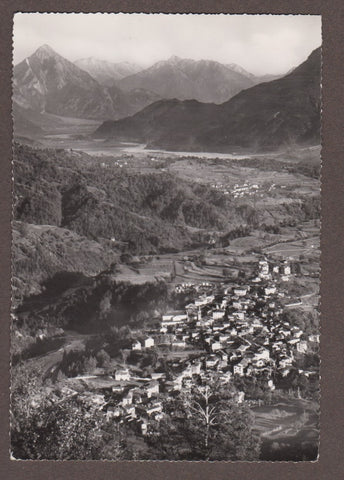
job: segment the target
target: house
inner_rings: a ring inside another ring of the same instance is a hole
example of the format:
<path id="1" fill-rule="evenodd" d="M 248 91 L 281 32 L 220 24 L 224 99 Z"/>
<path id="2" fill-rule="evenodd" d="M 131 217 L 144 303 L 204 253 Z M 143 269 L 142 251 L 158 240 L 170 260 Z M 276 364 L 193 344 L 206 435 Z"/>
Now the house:
<path id="1" fill-rule="evenodd" d="M 173 317 L 173 321 L 177 323 L 181 323 L 185 322 L 188 318 L 186 314 L 177 314 L 179 315 L 174 315 Z"/>
<path id="2" fill-rule="evenodd" d="M 122 411 L 120 407 L 118 406 L 108 406 L 106 411 L 106 415 L 107 419 L 110 419 L 114 417 L 118 417 L 120 416 Z"/>
<path id="3" fill-rule="evenodd" d="M 217 357 L 213 355 L 210 355 L 206 360 L 205 364 L 206 368 L 211 368 L 215 367 L 218 362 L 219 361 Z"/>
<path id="4" fill-rule="evenodd" d="M 186 343 L 185 341 L 180 339 L 175 339 L 177 340 L 173 340 L 171 343 L 172 348 L 176 348 L 176 349 L 180 348 L 184 348 L 186 347 Z"/>
<path id="5" fill-rule="evenodd" d="M 112 385 L 111 389 L 113 391 L 111 392 L 117 393 L 122 392 L 124 389 L 123 385 L 117 384 L 119 385 Z"/>
<path id="6" fill-rule="evenodd" d="M 275 390 L 275 386 L 273 380 L 271 379 L 269 380 L 268 381 L 268 387 L 269 387 L 271 391 Z"/>
<path id="7" fill-rule="evenodd" d="M 236 375 L 243 376 L 244 374 L 244 365 L 241 363 L 238 364 L 233 367 L 233 373 Z"/>
<path id="8" fill-rule="evenodd" d="M 246 287 L 235 287 L 234 290 L 234 294 L 239 297 L 242 297 L 246 295 L 248 290 L 248 288 Z"/>
<path id="9" fill-rule="evenodd" d="M 245 313 L 243 312 L 234 312 L 233 315 L 234 318 L 235 316 L 235 319 L 243 321 L 245 317 Z"/>
<path id="10" fill-rule="evenodd" d="M 224 317 L 225 313 L 225 311 L 223 310 L 214 310 L 212 313 L 212 318 L 215 320 L 222 319 Z"/>
<path id="11" fill-rule="evenodd" d="M 145 386 L 145 391 L 149 399 L 151 396 L 159 393 L 159 382 L 155 380 L 154 380 Z"/>
<path id="12" fill-rule="evenodd" d="M 126 395 L 122 398 L 122 405 L 124 406 L 131 405 L 133 401 L 133 394 L 132 390 L 129 390 Z"/>
<path id="13" fill-rule="evenodd" d="M 104 395 L 100 394 L 93 394 L 91 397 L 91 402 L 96 405 L 100 405 L 99 406 L 106 404 L 105 403 Z"/>
<path id="14" fill-rule="evenodd" d="M 199 375 L 201 371 L 201 362 L 197 362 L 191 365 L 191 374 L 197 374 Z"/>
<path id="15" fill-rule="evenodd" d="M 264 360 L 268 360 L 270 358 L 270 354 L 268 349 L 261 348 L 255 353 L 254 358 L 254 359 L 258 361 L 258 360 L 262 359 Z"/>
<path id="16" fill-rule="evenodd" d="M 229 334 L 223 334 L 219 336 L 219 341 L 222 343 L 227 342 L 229 340 L 230 336 Z"/>
<path id="17" fill-rule="evenodd" d="M 118 381 L 125 381 L 130 380 L 130 373 L 128 369 L 120 369 L 115 372 L 115 380 Z"/>
<path id="18" fill-rule="evenodd" d="M 236 397 L 237 403 L 241 403 L 243 402 L 245 397 L 245 393 L 243 391 L 239 391 L 238 393 L 237 391 Z"/>
<path id="19" fill-rule="evenodd" d="M 279 368 L 282 369 L 286 369 L 287 367 L 292 365 L 292 358 L 288 357 L 284 357 L 279 360 Z"/>
<path id="20" fill-rule="evenodd" d="M 154 413 L 161 413 L 162 411 L 162 403 L 160 402 L 155 402 L 151 404 L 146 410 L 147 415 L 151 416 Z"/>
<path id="21" fill-rule="evenodd" d="M 222 346 L 220 342 L 214 342 L 211 346 L 212 351 L 216 351 L 221 350 Z"/>
<path id="22" fill-rule="evenodd" d="M 145 348 L 150 348 L 154 346 L 154 339 L 151 337 L 149 337 L 144 340 L 144 344 Z"/>
<path id="23" fill-rule="evenodd" d="M 268 262 L 264 259 L 265 260 L 260 260 L 258 264 L 259 270 L 259 272 L 265 275 L 269 273 L 269 266 Z"/>
<path id="24" fill-rule="evenodd" d="M 242 303 L 237 301 L 234 301 L 232 305 L 233 307 L 234 308 L 238 310 L 241 310 L 243 307 Z"/>
<path id="25" fill-rule="evenodd" d="M 282 274 L 285 276 L 287 276 L 291 275 L 291 269 L 290 265 L 286 263 L 286 264 L 282 266 Z"/>
<path id="26" fill-rule="evenodd" d="M 141 423 L 141 431 L 142 435 L 146 435 L 148 430 L 148 422 L 143 419 L 142 419 L 140 423 Z"/>
<path id="27" fill-rule="evenodd" d="M 222 372 L 220 375 L 221 380 L 225 383 L 228 383 L 231 379 L 232 375 L 230 371 L 226 371 L 228 372 Z"/>
<path id="28" fill-rule="evenodd" d="M 131 406 L 126 407 L 126 413 L 129 417 L 134 418 L 136 418 L 136 407 L 133 405 L 129 405 Z"/>
<path id="29" fill-rule="evenodd" d="M 152 372 L 151 375 L 151 377 L 153 380 L 164 379 L 166 378 L 166 374 L 162 372 Z"/>
<path id="30" fill-rule="evenodd" d="M 182 375 L 178 375 L 173 381 L 173 386 L 174 390 L 179 390 L 179 392 L 182 388 L 182 385 L 184 376 Z"/>
<path id="31" fill-rule="evenodd" d="M 131 349 L 134 351 L 140 351 L 142 349 L 142 345 L 140 341 L 137 340 L 137 341 L 133 343 Z"/>
<path id="32" fill-rule="evenodd" d="M 264 292 L 265 296 L 269 296 L 272 295 L 276 293 L 276 287 L 272 286 L 268 287 L 266 287 L 264 288 Z"/>
<path id="33" fill-rule="evenodd" d="M 306 353 L 307 349 L 308 349 L 307 342 L 305 341 L 301 341 L 297 344 L 296 348 L 299 353 Z"/>

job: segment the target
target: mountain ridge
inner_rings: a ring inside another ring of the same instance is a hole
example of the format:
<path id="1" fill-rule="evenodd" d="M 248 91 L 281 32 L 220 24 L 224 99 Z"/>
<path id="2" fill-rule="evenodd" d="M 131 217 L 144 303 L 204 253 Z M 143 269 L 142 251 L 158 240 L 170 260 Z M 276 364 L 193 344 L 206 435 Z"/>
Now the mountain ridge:
<path id="1" fill-rule="evenodd" d="M 145 69 L 118 82 L 118 86 L 126 91 L 135 88 L 145 88 L 153 91 L 161 97 L 166 99 L 177 98 L 180 100 L 193 99 L 203 102 L 210 103 L 221 103 L 227 100 L 244 88 L 246 88 L 253 85 L 252 79 L 218 62 L 211 60 L 200 60 L 184 59 L 176 56 L 172 56 L 167 60 L 162 60 Z"/>
<path id="2" fill-rule="evenodd" d="M 177 150 L 207 150 L 218 151 L 241 148 L 269 149 L 295 143 L 319 143 L 320 134 L 320 48 L 313 51 L 306 61 L 282 78 L 256 85 L 242 91 L 226 102 L 219 105 L 203 103 L 192 100 L 182 101 L 174 99 L 157 102 L 147 107 L 133 116 L 116 122 L 104 122 L 95 132 L 94 136 L 144 142 L 150 147 Z"/>
<path id="3" fill-rule="evenodd" d="M 116 63 L 103 60 L 93 57 L 77 59 L 74 64 L 88 73 L 103 86 L 111 87 L 115 82 L 130 75 L 137 73 L 143 69 L 143 67 L 129 62 L 120 62 Z"/>

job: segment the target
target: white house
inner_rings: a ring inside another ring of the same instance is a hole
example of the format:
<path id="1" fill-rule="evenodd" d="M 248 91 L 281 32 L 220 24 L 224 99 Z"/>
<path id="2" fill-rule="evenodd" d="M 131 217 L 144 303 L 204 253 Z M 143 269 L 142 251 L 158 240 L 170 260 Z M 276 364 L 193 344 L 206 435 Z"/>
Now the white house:
<path id="1" fill-rule="evenodd" d="M 269 380 L 268 381 L 268 387 L 269 387 L 271 391 L 275 390 L 275 386 L 273 380 L 271 379 Z"/>
<path id="2" fill-rule="evenodd" d="M 237 403 L 241 403 L 243 402 L 245 397 L 245 393 L 242 391 L 238 392 L 237 391 L 236 398 Z"/>
<path id="3" fill-rule="evenodd" d="M 187 320 L 188 316 L 185 314 L 177 314 L 179 315 L 174 315 L 173 317 L 173 321 L 178 323 L 185 322 Z"/>
<path id="4" fill-rule="evenodd" d="M 245 296 L 247 293 L 248 289 L 244 287 L 238 287 L 234 288 L 234 294 L 239 297 Z"/>
<path id="5" fill-rule="evenodd" d="M 141 342 L 137 340 L 137 341 L 133 343 L 131 348 L 132 348 L 133 351 L 138 351 L 142 349 L 142 347 Z"/>
<path id="6" fill-rule="evenodd" d="M 270 354 L 268 349 L 264 349 L 262 348 L 257 352 L 256 352 L 254 356 L 255 360 L 261 360 L 259 359 L 268 360 L 270 358 Z"/>
<path id="7" fill-rule="evenodd" d="M 222 343 L 227 342 L 229 340 L 230 336 L 229 334 L 224 334 L 219 336 L 219 341 Z"/>
<path id="8" fill-rule="evenodd" d="M 243 376 L 244 374 L 244 367 L 240 362 L 239 364 L 235 365 L 233 369 L 233 373 L 239 375 L 239 376 Z"/>
<path id="9" fill-rule="evenodd" d="M 221 319 L 224 317 L 225 313 L 225 311 L 223 310 L 215 310 L 212 312 L 212 316 L 214 320 Z"/>
<path id="10" fill-rule="evenodd" d="M 172 348 L 184 348 L 186 347 L 186 343 L 185 340 L 175 339 L 177 340 L 174 340 L 171 344 Z"/>
<path id="11" fill-rule="evenodd" d="M 221 350 L 222 346 L 220 342 L 214 342 L 211 346 L 212 351 L 216 351 Z"/>
<path id="12" fill-rule="evenodd" d="M 146 435 L 147 433 L 148 427 L 148 423 L 144 420 L 142 420 L 141 427 L 141 431 L 142 435 Z"/>
<path id="13" fill-rule="evenodd" d="M 283 266 L 282 271 L 283 275 L 288 276 L 291 274 L 291 267 L 287 264 Z"/>
<path id="14" fill-rule="evenodd" d="M 145 348 L 150 348 L 154 346 L 154 339 L 151 337 L 149 337 L 144 340 L 144 344 Z"/>
<path id="15" fill-rule="evenodd" d="M 130 380 L 130 373 L 128 369 L 120 369 L 115 372 L 115 380 L 118 381 L 125 381 Z"/>
<path id="16" fill-rule="evenodd" d="M 272 286 L 268 287 L 265 287 L 264 292 L 266 297 L 267 296 L 268 296 L 272 295 L 276 293 L 276 287 Z"/>
<path id="17" fill-rule="evenodd" d="M 299 353 L 306 353 L 307 349 L 308 349 L 307 342 L 305 341 L 301 341 L 297 344 L 296 348 Z"/>
<path id="18" fill-rule="evenodd" d="M 245 313 L 243 312 L 234 312 L 233 315 L 234 318 L 238 320 L 244 320 L 245 318 Z"/>
<path id="19" fill-rule="evenodd" d="M 191 373 L 194 374 L 200 374 L 201 370 L 201 362 L 197 362 L 191 365 Z"/>

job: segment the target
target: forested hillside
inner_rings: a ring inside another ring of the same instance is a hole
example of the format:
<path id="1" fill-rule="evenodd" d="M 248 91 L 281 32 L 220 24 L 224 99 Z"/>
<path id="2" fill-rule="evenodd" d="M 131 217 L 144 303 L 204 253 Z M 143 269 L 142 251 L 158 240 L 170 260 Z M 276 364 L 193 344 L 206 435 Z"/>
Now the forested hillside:
<path id="1" fill-rule="evenodd" d="M 235 198 L 204 184 L 184 180 L 162 168 L 145 173 L 122 168 L 115 162 L 104 163 L 83 153 L 60 150 L 42 150 L 15 144 L 14 153 L 14 206 L 13 283 L 15 300 L 20 302 L 23 297 L 41 293 L 41 284 L 59 272 L 80 272 L 87 276 L 99 274 L 120 258 L 121 254 L 142 255 L 170 253 L 207 246 L 210 238 L 216 238 L 219 246 L 226 246 L 229 239 L 244 235 L 263 224 L 276 225 L 316 218 L 319 210 L 319 198 L 306 196 L 260 206 L 254 205 L 250 199 Z"/>

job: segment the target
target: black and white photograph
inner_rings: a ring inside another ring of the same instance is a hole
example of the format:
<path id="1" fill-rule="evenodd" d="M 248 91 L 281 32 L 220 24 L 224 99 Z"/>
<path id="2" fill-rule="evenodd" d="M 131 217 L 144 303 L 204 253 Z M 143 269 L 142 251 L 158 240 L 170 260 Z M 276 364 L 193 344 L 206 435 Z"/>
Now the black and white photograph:
<path id="1" fill-rule="evenodd" d="M 10 456 L 17 460 L 187 461 L 308 462 L 318 460 L 320 403 L 320 317 L 319 313 L 321 184 L 321 15 L 78 13 L 29 13 L 14 14 L 12 97 L 13 147 Z"/>

